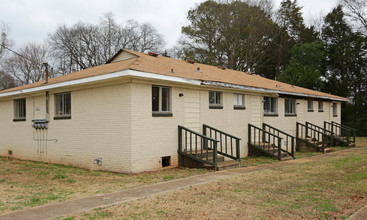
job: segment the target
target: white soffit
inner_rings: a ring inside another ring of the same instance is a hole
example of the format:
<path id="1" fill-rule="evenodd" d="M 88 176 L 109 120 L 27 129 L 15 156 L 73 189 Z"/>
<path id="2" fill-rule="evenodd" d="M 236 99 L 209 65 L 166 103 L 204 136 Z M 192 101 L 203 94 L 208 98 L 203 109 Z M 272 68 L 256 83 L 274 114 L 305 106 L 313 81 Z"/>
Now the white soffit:
<path id="1" fill-rule="evenodd" d="M 186 79 L 178 77 L 151 73 L 143 72 L 132 70 L 125 70 L 116 72 L 84 78 L 67 81 L 53 84 L 45 84 L 42 86 L 31 88 L 23 89 L 15 91 L 0 93 L 0 98 L 9 96 L 25 94 L 54 89 L 64 87 L 77 85 L 100 81 L 117 78 L 128 76 L 132 76 L 145 78 L 159 80 L 163 80 L 175 82 L 188 84 L 195 85 L 200 85 L 202 81 L 198 80 Z"/>

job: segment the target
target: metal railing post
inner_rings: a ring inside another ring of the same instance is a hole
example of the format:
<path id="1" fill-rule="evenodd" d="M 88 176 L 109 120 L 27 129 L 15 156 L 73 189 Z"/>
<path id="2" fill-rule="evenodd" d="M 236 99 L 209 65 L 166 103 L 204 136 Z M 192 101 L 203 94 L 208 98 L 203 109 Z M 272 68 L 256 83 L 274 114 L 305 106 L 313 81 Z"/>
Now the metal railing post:
<path id="1" fill-rule="evenodd" d="M 326 121 L 324 121 L 324 130 L 328 130 L 326 128 Z"/>
<path id="2" fill-rule="evenodd" d="M 203 144 L 203 148 L 205 149 L 208 149 L 208 142 L 206 138 Z M 203 124 L 203 135 L 206 136 L 206 126 L 207 125 Z"/>
<path id="3" fill-rule="evenodd" d="M 291 152 L 293 159 L 294 157 L 294 141 L 295 143 L 294 139 L 296 138 L 292 137 L 291 138 L 292 140 L 291 149 L 292 147 Z"/>
<path id="4" fill-rule="evenodd" d="M 305 132 L 305 138 L 308 138 L 308 130 L 307 123 L 306 121 Z"/>
<path id="5" fill-rule="evenodd" d="M 251 124 L 248 124 L 248 145 L 252 144 L 251 143 Z"/>
<path id="6" fill-rule="evenodd" d="M 237 162 L 240 162 L 240 140 L 238 139 L 236 139 L 236 150 L 237 156 L 236 154 L 237 158 Z"/>
<path id="7" fill-rule="evenodd" d="M 217 141 L 214 141 L 213 148 L 214 148 L 213 151 L 213 161 L 215 169 L 217 169 Z"/>
<path id="8" fill-rule="evenodd" d="M 296 137 L 299 137 L 299 124 L 300 123 L 296 122 Z"/>
<path id="9" fill-rule="evenodd" d="M 334 140 L 334 133 L 332 123 L 331 125 L 331 146 L 333 146 L 334 142 L 333 144 Z"/>
<path id="10" fill-rule="evenodd" d="M 183 166 L 182 165 L 182 153 L 181 155 L 182 149 L 182 128 L 180 127 L 178 127 L 178 147 L 179 163 L 179 167 Z"/>
<path id="11" fill-rule="evenodd" d="M 281 160 L 281 140 L 278 136 L 278 160 Z"/>

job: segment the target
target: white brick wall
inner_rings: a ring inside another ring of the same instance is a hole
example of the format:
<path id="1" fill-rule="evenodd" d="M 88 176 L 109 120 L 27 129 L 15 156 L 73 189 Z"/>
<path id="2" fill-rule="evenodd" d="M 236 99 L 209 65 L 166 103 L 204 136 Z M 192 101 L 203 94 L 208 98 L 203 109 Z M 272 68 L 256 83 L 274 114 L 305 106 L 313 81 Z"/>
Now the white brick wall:
<path id="1" fill-rule="evenodd" d="M 25 159 L 72 165 L 92 169 L 97 169 L 121 172 L 138 172 L 162 169 L 161 157 L 171 156 L 171 164 L 176 167 L 178 163 L 177 154 L 177 125 L 183 125 L 202 134 L 202 124 L 206 124 L 241 138 L 241 157 L 247 156 L 248 151 L 247 147 L 248 123 L 261 127 L 263 121 L 295 136 L 296 121 L 309 121 L 323 127 L 323 120 L 332 120 L 340 123 L 340 103 L 338 103 L 338 117 L 332 117 L 331 102 L 324 102 L 324 112 L 317 112 L 317 101 L 314 102 L 314 112 L 307 112 L 307 100 L 297 99 L 297 117 L 284 117 L 284 98 L 278 98 L 278 117 L 263 117 L 263 94 L 245 94 L 245 110 L 233 110 L 233 93 L 238 93 L 238 90 L 222 89 L 218 88 L 214 90 L 223 92 L 223 109 L 209 109 L 209 89 L 201 89 L 163 82 L 132 80 L 131 83 L 108 85 L 96 87 L 89 87 L 60 90 L 56 92 L 71 91 L 72 109 L 72 119 L 54 120 L 54 91 L 50 91 L 50 116 L 49 129 L 47 129 L 47 139 L 57 139 L 57 141 L 47 141 L 47 154 L 37 153 L 37 141 L 33 141 L 33 135 L 37 131 L 31 127 L 31 119 L 45 117 L 45 94 L 27 97 L 27 118 L 25 122 L 13 122 L 13 100 L 0 101 L 0 155 L 8 156 L 8 150 L 13 150 L 14 157 Z M 151 84 L 168 86 L 172 87 L 172 117 L 152 117 Z M 102 167 L 94 164 L 93 158 L 102 158 Z M 180 97 L 181 92 L 184 96 Z"/>
<path id="2" fill-rule="evenodd" d="M 50 120 L 47 135 L 47 139 L 57 139 L 57 142 L 53 141 L 47 141 L 47 153 L 41 154 L 37 152 L 38 144 L 33 139 L 33 133 L 37 134 L 35 129 L 31 127 L 31 120 L 34 118 L 45 118 L 45 95 L 34 97 L 27 97 L 27 118 L 25 122 L 13 122 L 12 111 L 13 112 L 12 100 L 0 102 L 0 118 L 1 124 L 0 141 L 0 154 L 6 156 L 9 149 L 13 151 L 13 156 L 19 158 L 33 160 L 38 160 L 47 162 L 72 165 L 92 169 L 110 170 L 120 172 L 130 172 L 131 168 L 130 149 L 130 84 L 121 84 L 97 88 L 74 90 L 65 90 L 71 91 L 72 119 L 54 120 L 54 93 L 50 93 Z M 102 158 L 102 166 L 94 165 L 94 157 Z M 35 110 L 39 106 L 39 111 Z"/>

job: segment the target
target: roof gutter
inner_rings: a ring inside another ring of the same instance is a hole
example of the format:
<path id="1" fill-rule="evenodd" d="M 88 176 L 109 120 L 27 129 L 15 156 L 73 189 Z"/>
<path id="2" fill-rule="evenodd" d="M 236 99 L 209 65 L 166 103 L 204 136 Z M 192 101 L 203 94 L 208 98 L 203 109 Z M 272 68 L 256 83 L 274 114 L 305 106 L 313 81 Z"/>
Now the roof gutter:
<path id="1" fill-rule="evenodd" d="M 211 86 L 221 87 L 228 88 L 232 88 L 250 91 L 260 92 L 269 93 L 274 93 L 286 95 L 298 96 L 308 98 L 317 98 L 331 100 L 338 101 L 342 101 L 346 102 L 346 100 L 345 99 L 329 97 L 328 96 L 312 95 L 284 91 L 268 89 L 255 87 L 246 86 L 233 84 L 220 82 L 212 81 L 202 81 L 202 85 Z"/>

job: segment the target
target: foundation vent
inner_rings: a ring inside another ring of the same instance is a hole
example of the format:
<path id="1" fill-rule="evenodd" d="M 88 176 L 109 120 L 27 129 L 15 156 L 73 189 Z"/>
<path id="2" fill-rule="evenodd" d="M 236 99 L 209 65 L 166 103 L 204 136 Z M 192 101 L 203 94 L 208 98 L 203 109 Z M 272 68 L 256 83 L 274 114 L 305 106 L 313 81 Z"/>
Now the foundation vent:
<path id="1" fill-rule="evenodd" d="M 162 167 L 166 167 L 171 166 L 171 157 L 169 156 L 165 156 L 167 157 L 162 157 L 162 161 L 161 159 L 162 163 Z"/>

